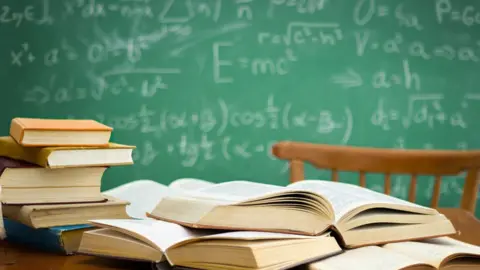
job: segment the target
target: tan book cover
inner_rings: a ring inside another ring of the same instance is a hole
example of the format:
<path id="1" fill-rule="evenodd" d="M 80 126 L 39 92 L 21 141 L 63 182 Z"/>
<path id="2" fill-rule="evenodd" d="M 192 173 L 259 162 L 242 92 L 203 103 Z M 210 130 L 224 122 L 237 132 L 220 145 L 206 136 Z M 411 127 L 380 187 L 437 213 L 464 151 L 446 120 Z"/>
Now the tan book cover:
<path id="1" fill-rule="evenodd" d="M 106 145 L 110 138 L 111 133 L 113 129 L 110 127 L 93 120 L 59 119 L 22 118 L 15 118 L 11 120 L 10 135 L 20 144 L 24 146 L 63 146 L 67 145 L 74 146 L 81 145 L 88 146 L 93 146 Z"/>
<path id="2" fill-rule="evenodd" d="M 93 146 L 67 146 L 61 147 L 57 146 L 47 147 L 24 147 L 16 142 L 11 136 L 0 137 L 0 156 L 7 157 L 13 159 L 20 160 L 35 164 L 45 168 L 79 167 L 88 166 L 107 166 L 126 165 L 133 164 L 133 160 L 131 159 L 131 151 L 129 151 L 130 157 L 119 159 L 116 150 L 130 150 L 135 149 L 135 146 L 112 143 L 108 143 L 108 145 L 99 147 Z M 78 162 L 72 162 L 68 164 L 64 162 L 63 164 L 54 162 L 56 160 L 64 160 L 69 157 L 73 158 Z M 97 153 L 104 158 L 98 162 L 94 162 L 92 157 Z M 105 152 L 112 152 L 117 158 L 113 159 L 106 159 Z M 90 159 L 81 158 L 82 153 Z M 62 158 L 55 158 L 56 155 L 61 155 Z M 85 160 L 83 163 L 79 160 Z"/>

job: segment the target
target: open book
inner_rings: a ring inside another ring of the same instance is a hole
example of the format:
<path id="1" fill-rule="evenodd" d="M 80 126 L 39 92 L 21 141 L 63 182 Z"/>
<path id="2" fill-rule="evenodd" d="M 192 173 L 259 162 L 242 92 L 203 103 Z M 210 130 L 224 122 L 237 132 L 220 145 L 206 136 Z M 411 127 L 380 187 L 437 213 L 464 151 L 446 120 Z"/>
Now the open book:
<path id="1" fill-rule="evenodd" d="M 127 206 L 127 212 L 130 217 L 134 218 L 143 219 L 147 218 L 146 213 L 152 211 L 158 203 L 164 196 L 176 194 L 182 194 L 183 192 L 192 191 L 204 187 L 213 185 L 213 183 L 204 180 L 191 178 L 182 178 L 174 180 L 169 186 L 150 180 L 143 179 L 141 180 L 137 180 L 124 184 L 103 192 L 104 195 L 110 196 L 130 202 L 130 205 Z"/>
<path id="2" fill-rule="evenodd" d="M 350 250 L 335 256 L 327 258 L 309 265 L 308 270 L 350 270 L 354 264 L 356 270 L 384 269 L 386 270 L 409 269 L 480 269 L 480 247 L 461 242 L 447 237 L 436 238 L 419 241 L 412 241 L 387 244 L 382 247 L 376 246 L 369 246 Z"/>
<path id="3" fill-rule="evenodd" d="M 430 237 L 450 235 L 456 232 L 451 222 L 444 216 L 433 209 L 425 207 L 354 185 L 327 181 L 300 181 L 286 187 L 241 181 L 233 181 L 214 185 L 192 192 L 188 196 L 184 194 L 171 195 L 163 198 L 148 216 L 158 219 L 177 223 L 188 227 L 235 230 L 251 230 L 318 235 L 330 229 L 334 230 L 341 238 L 343 246 L 352 247 L 426 238 Z"/>
<path id="4" fill-rule="evenodd" d="M 230 269 L 234 270 L 253 269 L 285 269 L 340 253 L 341 249 L 334 238 L 326 234 L 316 237 L 276 233 L 243 231 L 229 232 L 221 232 L 209 230 L 199 230 L 189 229 L 173 223 L 154 220 L 134 220 L 111 219 L 107 220 L 92 220 L 93 224 L 102 228 L 84 233 L 78 252 L 85 254 L 155 262 L 168 261 L 169 265 L 203 269 Z"/>

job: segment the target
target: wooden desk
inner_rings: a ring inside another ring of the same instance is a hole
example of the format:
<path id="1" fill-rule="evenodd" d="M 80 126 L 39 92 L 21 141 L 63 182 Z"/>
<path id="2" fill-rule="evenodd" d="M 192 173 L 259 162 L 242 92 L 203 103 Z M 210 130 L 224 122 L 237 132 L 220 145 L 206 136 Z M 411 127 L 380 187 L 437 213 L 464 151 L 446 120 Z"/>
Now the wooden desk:
<path id="1" fill-rule="evenodd" d="M 446 216 L 453 224 L 459 233 L 459 234 L 453 237 L 452 238 L 475 245 L 480 246 L 480 220 L 478 219 L 472 214 L 464 210 L 456 208 L 441 208 L 437 210 Z"/>
<path id="2" fill-rule="evenodd" d="M 131 262 L 120 260 L 110 259 L 79 255 L 69 256 L 64 256 L 46 253 L 28 249 L 24 247 L 17 246 L 0 241 L 0 270 L 22 270 L 26 269 L 45 270 L 100 270 L 123 269 L 148 270 L 152 269 L 151 265 L 147 263 Z M 439 211 L 449 218 L 460 232 L 460 234 L 454 238 L 480 246 L 480 224 L 479 220 L 469 213 L 460 209 L 439 209 Z"/>
<path id="3" fill-rule="evenodd" d="M 90 256 L 77 255 L 67 256 L 46 253 L 11 244 L 4 241 L 0 241 L 0 270 L 77 270 L 104 270 L 121 269 L 150 270 L 152 269 L 151 264 L 147 263 L 134 262 L 112 259 L 102 258 Z"/>

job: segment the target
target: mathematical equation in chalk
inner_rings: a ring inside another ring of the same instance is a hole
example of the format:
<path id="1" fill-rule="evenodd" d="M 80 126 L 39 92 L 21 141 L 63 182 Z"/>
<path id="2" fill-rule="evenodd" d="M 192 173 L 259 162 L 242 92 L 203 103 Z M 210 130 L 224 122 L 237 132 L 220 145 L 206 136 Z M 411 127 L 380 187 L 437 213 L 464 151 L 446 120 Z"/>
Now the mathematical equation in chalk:
<path id="1" fill-rule="evenodd" d="M 379 70 L 370 75 L 365 78 L 362 77 L 359 72 L 352 68 L 347 68 L 344 72 L 332 75 L 331 78 L 331 82 L 345 89 L 354 88 L 364 86 L 364 84 L 375 89 L 390 89 L 398 86 L 404 89 L 420 91 L 422 87 L 420 74 L 413 70 L 408 60 L 404 59 L 401 64 L 401 72 L 387 72 L 383 70 Z"/>
<path id="2" fill-rule="evenodd" d="M 437 21 L 439 24 L 452 23 L 459 23 L 465 26 L 470 27 L 480 25 L 480 9 L 475 7 L 471 5 L 467 5 L 462 7 L 457 7 L 460 2 L 456 2 L 448 0 L 435 0 L 435 12 Z"/>
<path id="3" fill-rule="evenodd" d="M 376 109 L 371 118 L 371 123 L 385 131 L 392 130 L 394 124 L 398 124 L 403 128 L 408 129 L 413 126 L 422 125 L 432 129 L 439 125 L 448 125 L 455 128 L 465 129 L 469 127 L 469 124 L 466 120 L 466 116 L 471 115 L 470 107 L 474 107 L 477 111 L 480 107 L 480 95 L 474 94 L 466 94 L 461 104 L 457 105 L 457 109 L 449 113 L 445 112 L 444 106 L 445 98 L 444 94 L 417 94 L 409 96 L 406 113 L 402 114 L 400 110 L 406 108 L 400 108 L 394 109 L 390 107 L 387 100 L 380 98 Z"/>
<path id="4" fill-rule="evenodd" d="M 380 3 L 383 1 L 371 0 L 360 0 L 356 2 L 353 12 L 353 20 L 357 26 L 366 26 L 371 22 L 376 19 L 381 19 L 385 18 L 394 17 L 400 27 L 404 28 L 408 28 L 415 29 L 419 31 L 423 30 L 424 27 L 420 21 L 419 17 L 412 11 L 415 11 L 415 7 L 409 8 L 402 3 L 397 4 L 393 6 Z"/>
<path id="5" fill-rule="evenodd" d="M 17 28 L 27 24 L 42 25 L 53 25 L 54 20 L 51 14 L 51 4 L 50 0 L 41 0 L 37 1 L 34 1 L 32 5 L 24 5 L 12 4 L 11 6 L 7 4 L 0 4 L 0 27 L 2 24 L 7 25 L 11 25 Z"/>
<path id="6" fill-rule="evenodd" d="M 98 101 L 122 95 L 134 95 L 147 98 L 153 97 L 161 91 L 169 90 L 168 77 L 181 74 L 181 70 L 176 68 L 144 68 L 142 69 L 121 69 L 104 72 L 98 75 L 91 73 L 87 73 L 87 80 L 89 83 L 83 86 L 79 86 L 72 80 L 62 83 L 57 75 L 52 75 L 47 85 L 36 85 L 27 89 L 24 93 L 23 102 L 38 105 L 44 105 L 50 103 L 62 104 L 79 101 L 86 101 L 91 100 Z"/>
<path id="7" fill-rule="evenodd" d="M 317 23 L 305 22 L 291 22 L 287 25 L 285 33 L 261 32 L 257 33 L 257 42 L 261 45 L 286 45 L 284 46 L 297 45 L 310 44 L 322 46 L 333 46 L 343 39 L 343 32 L 338 23 L 322 22 Z"/>
<path id="8" fill-rule="evenodd" d="M 304 15 L 309 14 L 315 14 L 319 12 L 324 10 L 326 6 L 327 0 L 270 0 L 268 9 L 267 13 L 268 17 L 273 18 L 277 9 L 284 8 L 290 9 L 295 11 L 296 13 Z M 253 1 L 251 0 L 243 0 L 246 1 Z M 236 1 L 242 1 L 238 0 Z"/>
<path id="9" fill-rule="evenodd" d="M 411 41 L 407 40 L 402 33 L 398 32 L 394 33 L 390 39 L 381 40 L 377 38 L 369 31 L 357 31 L 354 33 L 356 44 L 356 52 L 357 56 L 366 56 L 372 53 L 379 52 L 387 54 L 395 54 L 420 58 L 424 60 L 438 59 L 451 60 L 456 60 L 464 62 L 472 62 L 476 63 L 480 61 L 480 42 L 471 42 L 472 46 L 457 46 L 451 45 L 446 42 L 442 44 L 437 44 L 430 46 L 426 45 L 423 41 L 415 40 Z"/>
<path id="10" fill-rule="evenodd" d="M 298 60 L 292 49 L 286 49 L 283 55 L 276 57 L 270 57 L 262 56 L 249 58 L 241 56 L 233 59 L 222 55 L 221 52 L 235 45 L 231 42 L 215 42 L 213 45 L 213 55 L 212 53 L 213 61 L 213 79 L 215 83 L 233 83 L 234 79 L 233 75 L 239 70 L 244 70 L 254 76 L 260 76 L 264 75 L 268 76 L 272 76 L 276 75 L 281 76 L 289 74 L 290 71 L 294 62 Z"/>
<path id="11" fill-rule="evenodd" d="M 193 138 L 185 134 L 180 134 L 178 141 L 167 143 L 156 143 L 149 140 L 144 141 L 138 145 L 134 152 L 133 158 L 136 163 L 144 166 L 148 166 L 154 163 L 159 155 L 163 156 L 167 155 L 180 158 L 180 166 L 185 167 L 194 167 L 201 163 L 215 160 L 230 161 L 238 161 L 250 159 L 256 157 L 266 157 L 274 160 L 271 154 L 271 148 L 275 141 L 264 143 L 254 143 L 243 140 L 238 140 L 230 136 L 218 137 L 211 138 L 208 134 L 201 134 L 199 138 Z"/>
<path id="12" fill-rule="evenodd" d="M 334 135 L 338 137 L 342 143 L 347 143 L 350 138 L 354 123 L 353 114 L 347 106 L 336 113 L 326 109 L 321 109 L 317 111 L 298 109 L 290 103 L 280 105 L 275 102 L 274 96 L 270 95 L 263 108 L 255 109 L 233 109 L 237 106 L 230 105 L 223 99 L 217 99 L 217 107 L 206 108 L 193 112 L 175 112 L 171 110 L 155 110 L 146 105 L 141 105 L 139 109 L 131 113 L 118 116 L 109 116 L 102 113 L 96 115 L 96 119 L 120 131 L 135 131 L 145 134 L 152 134 L 160 138 L 166 133 L 190 129 L 196 129 L 205 133 L 214 133 L 219 136 L 233 129 L 265 129 L 272 130 L 311 129 L 317 137 Z"/>
<path id="13" fill-rule="evenodd" d="M 157 5 L 148 0 L 125 0 L 116 2 L 96 0 L 71 0 L 65 2 L 63 16 L 80 16 L 85 19 L 94 18 L 104 18 L 114 16 L 120 16 L 126 18 L 134 18 L 157 19 L 163 23 L 186 23 L 197 17 L 212 19 L 214 21 L 218 20 L 220 16 L 222 1 L 218 0 L 208 1 L 210 0 L 186 0 L 182 1 L 170 0 L 163 1 Z"/>

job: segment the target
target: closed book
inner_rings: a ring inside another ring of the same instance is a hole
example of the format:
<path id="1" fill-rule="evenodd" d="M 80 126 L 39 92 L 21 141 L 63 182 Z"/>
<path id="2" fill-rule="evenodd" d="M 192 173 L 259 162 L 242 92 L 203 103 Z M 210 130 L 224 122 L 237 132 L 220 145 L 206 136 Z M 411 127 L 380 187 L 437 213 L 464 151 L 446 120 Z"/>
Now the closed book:
<path id="1" fill-rule="evenodd" d="M 109 166 L 128 165 L 133 164 L 132 153 L 136 146 L 125 145 L 113 143 L 109 143 L 105 146 L 79 146 L 25 147 L 19 144 L 11 136 L 0 137 L 0 155 L 8 158 L 25 161 L 46 168 L 84 167 L 101 166 Z"/>
<path id="2" fill-rule="evenodd" d="M 0 156 L 0 185 L 2 188 L 1 201 L 5 204 L 30 204 L 63 203 L 98 202 L 107 200 L 102 196 L 100 188 L 101 179 L 107 167 L 68 168 L 54 169 L 47 169 L 31 163 Z"/>
<path id="3" fill-rule="evenodd" d="M 110 196 L 104 196 L 107 201 L 103 202 L 85 203 L 53 204 L 18 205 L 3 205 L 4 217 L 20 222 L 33 228 L 45 228 L 58 226 L 84 224 L 89 223 L 88 220 L 95 219 L 124 219 L 131 218 L 127 215 L 126 206 L 130 203 Z"/>
<path id="4" fill-rule="evenodd" d="M 7 237 L 5 240 L 14 243 L 19 244 L 48 252 L 52 252 L 69 255 L 77 251 L 84 231 L 90 230 L 92 226 L 87 224 L 55 227 L 42 229 L 35 229 L 18 222 L 5 218 L 3 218 Z"/>
<path id="5" fill-rule="evenodd" d="M 18 143 L 24 146 L 106 146 L 110 140 L 112 128 L 93 120 L 56 119 L 24 118 L 15 118 L 11 120 L 10 135 Z"/>

